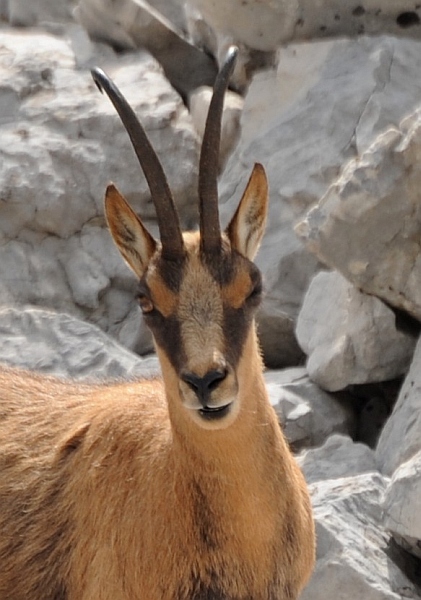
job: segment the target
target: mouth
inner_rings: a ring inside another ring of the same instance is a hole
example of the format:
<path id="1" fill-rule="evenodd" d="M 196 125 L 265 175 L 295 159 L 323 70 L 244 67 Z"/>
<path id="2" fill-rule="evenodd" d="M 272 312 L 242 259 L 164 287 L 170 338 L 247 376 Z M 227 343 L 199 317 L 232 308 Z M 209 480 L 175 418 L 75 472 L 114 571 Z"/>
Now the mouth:
<path id="1" fill-rule="evenodd" d="M 231 403 L 224 406 L 214 408 L 210 407 L 205 407 L 198 410 L 199 414 L 206 420 L 215 420 L 220 419 L 226 416 L 229 412 L 231 407 Z"/>

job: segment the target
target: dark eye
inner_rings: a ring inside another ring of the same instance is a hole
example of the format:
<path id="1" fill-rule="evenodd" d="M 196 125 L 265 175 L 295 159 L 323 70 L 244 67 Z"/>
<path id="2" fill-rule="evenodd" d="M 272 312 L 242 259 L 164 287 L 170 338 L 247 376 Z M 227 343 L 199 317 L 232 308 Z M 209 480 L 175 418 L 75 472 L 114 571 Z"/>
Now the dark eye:
<path id="1" fill-rule="evenodd" d="M 154 311 L 154 305 L 150 298 L 147 295 L 140 293 L 137 296 L 137 300 L 143 314 L 149 314 Z"/>

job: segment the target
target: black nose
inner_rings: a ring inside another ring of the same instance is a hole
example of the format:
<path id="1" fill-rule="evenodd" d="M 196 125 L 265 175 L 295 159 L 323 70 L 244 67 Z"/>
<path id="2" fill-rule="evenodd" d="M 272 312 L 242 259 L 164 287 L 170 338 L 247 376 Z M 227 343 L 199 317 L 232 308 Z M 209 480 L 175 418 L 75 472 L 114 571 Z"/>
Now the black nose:
<path id="1" fill-rule="evenodd" d="M 184 382 L 188 384 L 190 388 L 194 391 L 203 407 L 206 407 L 209 399 L 210 394 L 226 377 L 228 372 L 226 368 L 211 370 L 202 377 L 200 377 L 192 373 L 184 373 L 180 376 Z"/>

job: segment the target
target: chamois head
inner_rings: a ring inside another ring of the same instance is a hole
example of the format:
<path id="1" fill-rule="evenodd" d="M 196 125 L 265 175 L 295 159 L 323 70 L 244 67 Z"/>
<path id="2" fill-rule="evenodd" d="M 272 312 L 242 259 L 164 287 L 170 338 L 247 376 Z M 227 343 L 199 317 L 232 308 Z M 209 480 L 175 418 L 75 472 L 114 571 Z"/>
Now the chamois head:
<path id="1" fill-rule="evenodd" d="M 238 207 L 226 230 L 221 232 L 218 209 L 217 176 L 221 120 L 224 96 L 237 54 L 237 48 L 231 48 L 216 81 L 207 119 L 200 157 L 199 190 L 200 231 L 182 233 L 174 201 L 161 165 L 141 125 L 125 99 L 112 81 L 99 68 L 91 71 L 100 91 L 105 90 L 117 110 L 130 137 L 149 186 L 156 210 L 161 242 L 154 239 L 114 185 L 110 184 L 106 191 L 105 212 L 111 234 L 123 257 L 139 279 L 138 300 L 146 322 L 152 332 L 163 369 L 169 400 L 178 402 L 196 423 L 208 429 L 225 427 L 234 421 L 239 409 L 238 365 L 243 358 L 245 344 L 250 335 L 254 335 L 253 318 L 261 297 L 261 274 L 252 261 L 260 243 L 267 215 L 267 179 L 262 165 L 255 165 Z"/>

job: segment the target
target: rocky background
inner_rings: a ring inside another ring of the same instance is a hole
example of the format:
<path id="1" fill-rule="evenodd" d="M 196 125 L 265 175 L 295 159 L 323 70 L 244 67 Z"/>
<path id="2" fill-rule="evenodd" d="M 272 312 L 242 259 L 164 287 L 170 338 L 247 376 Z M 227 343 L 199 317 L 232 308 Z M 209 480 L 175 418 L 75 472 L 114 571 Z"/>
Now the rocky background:
<path id="1" fill-rule="evenodd" d="M 145 126 L 164 165 L 185 227 L 195 226 L 198 152 L 212 81 L 228 44 L 238 43 L 242 53 L 225 107 L 220 186 L 222 219 L 226 222 L 236 207 L 254 162 L 263 162 L 269 175 L 271 203 L 268 230 L 257 261 L 265 276 L 266 296 L 258 320 L 269 394 L 310 485 L 317 524 L 318 546 L 316 570 L 302 600 L 390 600 L 421 597 L 421 345 L 419 341 L 421 306 L 421 5 L 409 0 L 323 0 L 150 0 L 0 0 L 0 361 L 76 378 L 133 376 L 159 369 L 152 351 L 152 343 L 133 298 L 134 279 L 121 260 L 105 228 L 102 201 L 106 184 L 112 179 L 155 232 L 154 213 L 147 187 L 123 128 L 110 103 L 95 88 L 88 69 L 95 64 L 105 69 L 123 90 Z"/>

